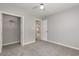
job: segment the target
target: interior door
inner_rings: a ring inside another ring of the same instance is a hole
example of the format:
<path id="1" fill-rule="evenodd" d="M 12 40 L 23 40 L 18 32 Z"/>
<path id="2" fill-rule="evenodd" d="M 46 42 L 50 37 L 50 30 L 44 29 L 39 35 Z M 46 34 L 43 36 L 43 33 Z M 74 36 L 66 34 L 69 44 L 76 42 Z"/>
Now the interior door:
<path id="1" fill-rule="evenodd" d="M 47 40 L 47 20 L 43 20 L 42 23 L 42 40 Z"/>
<path id="2" fill-rule="evenodd" d="M 20 42 L 20 18 L 15 16 L 4 14 L 3 15 L 3 45 L 12 44 L 13 43 Z"/>

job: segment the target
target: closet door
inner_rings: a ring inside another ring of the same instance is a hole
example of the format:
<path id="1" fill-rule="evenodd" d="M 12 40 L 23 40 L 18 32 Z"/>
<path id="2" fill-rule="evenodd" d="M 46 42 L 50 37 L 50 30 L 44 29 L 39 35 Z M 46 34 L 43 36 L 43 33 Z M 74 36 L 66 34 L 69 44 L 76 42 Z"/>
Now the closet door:
<path id="1" fill-rule="evenodd" d="M 4 14 L 3 15 L 3 45 L 12 44 L 13 43 L 20 42 L 20 18 L 15 16 Z"/>

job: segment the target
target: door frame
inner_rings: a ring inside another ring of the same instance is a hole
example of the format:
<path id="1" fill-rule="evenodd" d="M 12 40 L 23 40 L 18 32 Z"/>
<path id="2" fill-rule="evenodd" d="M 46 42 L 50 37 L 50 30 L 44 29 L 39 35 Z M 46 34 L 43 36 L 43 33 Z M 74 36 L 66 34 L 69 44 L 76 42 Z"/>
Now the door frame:
<path id="1" fill-rule="evenodd" d="M 3 37 L 2 33 L 3 35 L 3 22 L 2 19 L 3 21 L 2 15 L 5 14 L 14 16 L 22 18 L 20 20 L 20 40 L 21 46 L 24 46 L 24 16 L 18 15 L 15 14 L 2 11 L 0 11 L 0 35 L 1 39 L 0 37 L 1 44 L 3 40 L 2 36 Z"/>

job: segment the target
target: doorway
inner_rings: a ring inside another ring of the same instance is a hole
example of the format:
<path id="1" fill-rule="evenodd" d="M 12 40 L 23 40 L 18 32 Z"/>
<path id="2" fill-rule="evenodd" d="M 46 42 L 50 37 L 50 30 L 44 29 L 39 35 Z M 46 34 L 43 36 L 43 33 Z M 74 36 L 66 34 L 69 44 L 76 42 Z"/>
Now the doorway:
<path id="1" fill-rule="evenodd" d="M 41 40 L 41 20 L 39 19 L 38 18 L 35 22 L 35 26 L 36 26 L 35 31 L 36 33 L 35 32 L 36 36 L 36 40 Z"/>
<path id="2" fill-rule="evenodd" d="M 12 44 L 17 43 L 18 43 L 20 44 L 21 42 L 20 36 L 21 38 L 20 33 L 21 35 L 20 30 L 20 26 L 21 28 L 20 23 L 21 18 L 19 17 L 7 14 L 2 14 L 2 25 L 3 23 L 2 28 L 2 33 L 3 31 L 2 38 L 3 38 L 2 43 L 3 46 Z"/>

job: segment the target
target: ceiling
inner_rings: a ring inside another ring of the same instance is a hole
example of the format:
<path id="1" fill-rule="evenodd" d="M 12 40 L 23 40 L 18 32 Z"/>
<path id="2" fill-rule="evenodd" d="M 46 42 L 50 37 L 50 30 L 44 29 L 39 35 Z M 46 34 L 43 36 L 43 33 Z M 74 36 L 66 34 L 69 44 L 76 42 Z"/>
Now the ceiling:
<path id="1" fill-rule="evenodd" d="M 4 3 L 0 4 L 0 5 L 4 6 L 8 5 L 9 6 L 13 5 L 12 6 L 22 7 L 20 8 L 24 9 L 32 15 L 35 16 L 46 16 L 57 13 L 57 12 L 64 11 L 65 10 L 76 6 L 79 5 L 78 3 L 44 3 L 45 7 L 45 10 L 43 11 L 38 8 L 34 9 L 33 8 L 33 7 L 38 6 L 41 4 L 39 3 Z"/>

